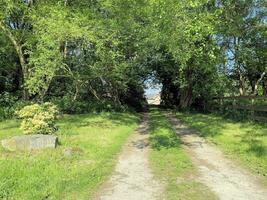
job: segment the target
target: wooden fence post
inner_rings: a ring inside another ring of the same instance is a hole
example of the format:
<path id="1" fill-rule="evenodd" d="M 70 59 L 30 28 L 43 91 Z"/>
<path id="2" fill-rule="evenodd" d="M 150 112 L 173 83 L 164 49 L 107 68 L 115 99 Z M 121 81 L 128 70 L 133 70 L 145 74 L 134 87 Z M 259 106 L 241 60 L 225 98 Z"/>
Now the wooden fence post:
<path id="1" fill-rule="evenodd" d="M 223 98 L 221 98 L 219 99 L 220 103 L 220 113 L 223 113 Z"/>
<path id="2" fill-rule="evenodd" d="M 255 113 L 254 106 L 254 98 L 252 98 L 251 101 L 251 119 L 254 120 Z"/>
<path id="3" fill-rule="evenodd" d="M 236 99 L 234 97 L 233 101 L 232 106 L 233 104 L 233 109 L 236 109 Z"/>
<path id="4" fill-rule="evenodd" d="M 265 103 L 267 100 L 267 96 L 232 96 L 228 97 L 221 97 L 213 98 L 216 102 L 216 111 L 222 113 L 224 109 L 224 107 L 237 111 L 241 110 L 245 112 L 246 116 L 246 118 L 253 120 L 266 122 L 267 120 L 267 106 Z M 265 104 L 256 105 L 256 100 L 263 100 Z M 239 101 L 243 99 L 244 100 L 246 101 L 245 105 L 242 105 Z M 228 104 L 230 105 L 226 106 L 224 100 L 229 101 Z M 262 113 L 259 116 L 258 113 Z"/>

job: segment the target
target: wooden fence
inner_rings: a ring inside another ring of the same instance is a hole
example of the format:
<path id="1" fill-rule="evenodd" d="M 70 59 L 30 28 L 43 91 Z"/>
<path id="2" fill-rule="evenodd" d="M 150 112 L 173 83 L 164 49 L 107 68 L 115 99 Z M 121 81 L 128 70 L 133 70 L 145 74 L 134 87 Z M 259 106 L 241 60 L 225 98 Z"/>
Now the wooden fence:
<path id="1" fill-rule="evenodd" d="M 252 120 L 258 121 L 262 121 L 267 122 L 267 96 L 231 96 L 229 97 L 217 97 L 213 99 L 210 103 L 209 110 L 214 112 L 215 111 L 220 111 L 222 112 L 226 110 L 231 111 L 235 111 L 239 112 L 244 111 L 246 112 L 248 117 Z"/>

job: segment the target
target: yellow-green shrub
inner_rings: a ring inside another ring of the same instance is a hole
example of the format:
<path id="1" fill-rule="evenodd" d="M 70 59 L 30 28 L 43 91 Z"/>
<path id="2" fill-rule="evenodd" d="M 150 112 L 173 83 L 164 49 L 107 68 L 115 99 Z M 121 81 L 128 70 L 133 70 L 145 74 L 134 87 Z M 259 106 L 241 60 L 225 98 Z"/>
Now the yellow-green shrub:
<path id="1" fill-rule="evenodd" d="M 24 107 L 24 108 L 17 112 L 18 117 L 23 119 L 21 124 L 21 128 L 25 134 L 51 134 L 55 133 L 57 129 L 55 125 L 55 121 L 58 114 L 58 110 L 56 106 L 51 103 L 46 103 L 42 104 L 35 104 L 27 106 Z"/>

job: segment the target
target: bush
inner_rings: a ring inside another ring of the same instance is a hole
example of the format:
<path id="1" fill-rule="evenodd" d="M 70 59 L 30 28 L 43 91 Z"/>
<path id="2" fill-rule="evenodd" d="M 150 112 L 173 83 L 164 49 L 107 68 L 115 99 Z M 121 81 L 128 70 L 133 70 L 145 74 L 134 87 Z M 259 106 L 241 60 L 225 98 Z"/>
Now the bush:
<path id="1" fill-rule="evenodd" d="M 71 114 L 82 114 L 90 112 L 101 112 L 105 111 L 110 112 L 115 112 L 124 111 L 128 110 L 127 106 L 116 103 L 110 100 L 104 100 L 100 101 L 92 100 L 84 101 L 86 100 L 80 101 L 73 101 L 71 97 L 67 96 L 65 96 L 61 98 L 54 98 L 50 100 L 54 103 L 54 104 L 58 106 L 59 110 L 64 113 Z"/>
<path id="2" fill-rule="evenodd" d="M 56 105 L 57 105 L 61 112 L 69 114 L 78 114 L 87 113 L 88 111 L 88 106 L 89 108 L 88 102 L 74 101 L 73 101 L 72 97 L 66 96 L 65 96 L 61 98 L 56 98 L 52 99 L 52 102 Z"/>
<path id="3" fill-rule="evenodd" d="M 24 108 L 17 112 L 17 115 L 23 120 L 21 124 L 21 128 L 24 132 L 26 134 L 51 134 L 55 133 L 57 129 L 55 125 L 55 120 L 58 114 L 58 110 L 56 106 L 54 104 L 50 103 L 46 103 L 42 104 L 35 104 L 27 106 L 24 107 Z"/>
<path id="4" fill-rule="evenodd" d="M 24 106 L 29 105 L 30 102 L 27 102 L 19 100 L 18 97 L 15 96 L 10 94 L 11 93 L 4 92 L 6 93 L 0 94 L 0 120 L 10 119 L 14 117 L 16 111 L 22 109 Z"/>

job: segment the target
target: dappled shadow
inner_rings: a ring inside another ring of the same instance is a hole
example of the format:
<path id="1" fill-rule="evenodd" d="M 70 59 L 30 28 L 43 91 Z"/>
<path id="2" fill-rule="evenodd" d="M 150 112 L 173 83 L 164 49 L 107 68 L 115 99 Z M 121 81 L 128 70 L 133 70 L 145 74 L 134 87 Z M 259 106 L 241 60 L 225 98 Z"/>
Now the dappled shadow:
<path id="1" fill-rule="evenodd" d="M 257 157 L 263 157 L 267 156 L 267 143 L 265 142 L 267 138 L 267 128 L 266 124 L 261 123 L 257 122 L 253 122 L 246 119 L 244 119 L 240 120 L 231 118 L 229 119 L 225 118 L 228 116 L 223 116 L 223 119 L 230 123 L 237 125 L 238 125 L 241 133 L 238 134 L 234 137 L 238 137 L 240 138 L 240 142 L 244 144 L 246 147 L 246 152 L 252 154 Z"/>
<path id="2" fill-rule="evenodd" d="M 68 124 L 77 124 L 82 123 L 85 119 L 92 118 L 96 117 L 96 114 L 92 113 L 88 114 L 84 114 L 68 115 L 64 115 L 59 118 L 58 123 L 61 124 L 61 123 Z"/>
<path id="3" fill-rule="evenodd" d="M 15 124 L 3 127 L 0 128 L 1 131 L 4 130 L 2 131 L 10 129 L 19 128 L 20 127 L 20 123 L 18 122 L 19 123 Z"/>
<path id="4" fill-rule="evenodd" d="M 94 127 L 110 128 L 114 126 L 123 125 L 132 125 L 138 122 L 139 119 L 138 114 L 124 113 L 91 113 L 89 114 L 71 115 L 67 115 L 60 119 L 58 122 L 59 125 L 74 125 L 80 127 L 85 127 L 89 126 Z"/>
<path id="5" fill-rule="evenodd" d="M 250 148 L 246 151 L 254 153 L 257 157 L 262 157 L 267 155 L 267 152 L 266 147 L 264 147 L 262 142 L 258 140 L 254 140 L 250 141 Z"/>
<path id="6" fill-rule="evenodd" d="M 149 142 L 148 141 L 144 139 L 141 139 L 137 141 L 133 141 L 132 144 L 132 145 L 138 149 L 144 149 L 149 146 Z"/>
<path id="7" fill-rule="evenodd" d="M 261 137 L 265 137 L 267 133 L 264 134 L 263 132 L 260 134 L 258 134 L 256 130 L 249 130 L 248 132 L 247 130 L 245 134 L 241 136 L 241 142 L 245 143 L 249 146 L 248 147 L 246 151 L 249 153 L 253 153 L 255 156 L 259 157 L 263 157 L 267 155 L 267 145 L 262 141 L 265 139 Z"/>
<path id="8" fill-rule="evenodd" d="M 169 111 L 167 112 L 164 113 L 164 114 L 170 121 L 172 125 L 173 125 L 176 132 L 177 135 L 178 133 L 178 136 L 196 135 L 200 135 L 200 134 L 197 130 L 190 128 L 189 128 L 182 123 L 181 122 L 180 120 L 176 118 L 176 116 Z M 201 148 L 204 146 L 202 145 L 206 143 L 206 140 L 200 137 L 192 137 L 190 141 L 184 140 L 182 140 L 182 144 L 188 147 L 197 148 Z"/>
<path id="9" fill-rule="evenodd" d="M 155 135 L 151 137 L 151 144 L 152 148 L 158 149 L 158 150 L 162 148 L 168 148 L 179 147 L 181 143 L 181 142 L 177 137 L 176 135 L 175 137 L 170 135 L 171 136 L 161 135 Z"/>
<path id="10" fill-rule="evenodd" d="M 138 138 L 134 138 L 133 140 L 135 140 L 131 142 L 132 146 L 140 150 L 142 150 L 148 147 L 149 146 L 149 142 L 146 135 L 149 134 L 148 125 L 148 113 L 144 113 L 143 116 L 142 122 L 136 130 L 135 128 L 135 134 L 138 135 Z"/>
<path id="11" fill-rule="evenodd" d="M 221 131 L 226 128 L 226 124 L 221 122 L 223 121 L 219 118 L 215 116 L 211 115 L 205 115 L 197 113 L 188 113 L 186 112 L 182 114 L 184 115 L 179 115 L 179 112 L 177 115 L 178 119 L 182 121 L 181 122 L 186 124 L 190 126 L 190 128 L 185 128 L 184 132 L 183 130 L 181 131 L 185 134 L 192 132 L 192 131 L 202 137 L 213 137 L 221 134 Z"/>
<path id="12" fill-rule="evenodd" d="M 179 127 L 178 130 L 180 135 L 190 135 L 194 133 L 195 133 L 197 132 L 193 129 L 183 127 Z"/>
<path id="13" fill-rule="evenodd" d="M 0 130 L 5 130 L 19 128 L 20 126 L 21 120 L 17 119 L 10 119 L 6 120 L 0 121 Z"/>
<path id="14" fill-rule="evenodd" d="M 203 148 L 203 143 L 204 145 L 205 141 L 193 141 L 187 142 L 183 141 L 182 144 L 190 148 Z"/>
<path id="15" fill-rule="evenodd" d="M 246 144 L 248 146 L 247 151 L 249 153 L 251 153 L 258 157 L 262 157 L 267 156 L 267 143 L 265 142 L 266 143 L 262 142 L 267 140 L 267 127 L 265 123 L 259 122 L 245 121 L 243 120 L 241 124 L 240 122 L 240 129 L 244 130 L 245 133 L 240 135 L 241 139 L 241 142 Z"/>
<path id="16" fill-rule="evenodd" d="M 235 145 L 236 151 L 245 151 L 252 154 L 257 157 L 262 157 L 267 156 L 267 143 L 265 142 L 267 138 L 267 126 L 260 123 L 244 121 L 244 120 L 240 121 L 236 120 L 228 119 L 223 116 L 212 114 L 206 114 L 194 113 L 190 112 L 190 113 L 177 114 L 178 118 L 183 122 L 184 122 L 191 127 L 199 131 L 200 131 L 200 136 L 205 137 L 215 137 L 219 135 L 225 134 L 229 134 L 230 143 L 231 138 L 237 138 L 236 140 L 232 140 L 232 144 L 228 145 Z M 227 137 L 226 135 L 223 137 Z"/>
<path id="17" fill-rule="evenodd" d="M 102 128 L 106 129 L 107 128 L 111 128 L 115 126 L 113 124 L 102 121 L 84 121 L 86 122 L 82 122 L 80 125 L 79 123 L 79 127 L 89 127 L 87 126 L 98 128 Z"/>
<path id="18" fill-rule="evenodd" d="M 158 109 L 157 109 L 153 107 L 151 108 L 150 117 L 150 135 L 151 133 L 150 141 L 151 147 L 155 149 L 159 150 L 163 148 L 167 148 L 180 147 L 181 145 L 181 141 L 179 137 L 178 138 L 172 126 L 164 116 L 160 113 Z"/>
<path id="19" fill-rule="evenodd" d="M 107 117 L 108 119 L 112 121 L 112 123 L 114 123 L 118 125 L 132 125 L 134 123 L 138 122 L 140 119 L 139 120 L 138 118 L 138 114 L 139 116 L 139 118 L 141 117 L 141 114 L 133 113 L 110 113 Z"/>
<path id="20" fill-rule="evenodd" d="M 143 124 L 139 126 L 135 131 L 142 135 L 147 135 L 148 133 L 148 129 L 147 124 Z"/>

